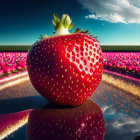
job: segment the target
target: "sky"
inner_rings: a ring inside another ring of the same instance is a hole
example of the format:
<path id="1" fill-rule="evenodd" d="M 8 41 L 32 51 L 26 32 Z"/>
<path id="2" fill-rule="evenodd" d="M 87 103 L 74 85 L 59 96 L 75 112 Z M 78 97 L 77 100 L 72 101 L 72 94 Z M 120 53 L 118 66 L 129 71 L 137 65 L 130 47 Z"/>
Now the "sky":
<path id="1" fill-rule="evenodd" d="M 13 45 L 17 44 L 21 45 L 25 44 L 26 45 L 30 45 L 34 43 L 40 36 L 40 34 L 44 35 L 45 33 L 48 35 L 53 35 L 54 29 L 52 24 L 53 14 L 55 13 L 59 15 L 60 18 L 62 14 L 68 14 L 71 18 L 74 25 L 73 29 L 69 31 L 72 32 L 78 27 L 84 30 L 89 29 L 90 32 L 96 36 L 98 36 L 98 41 L 99 39 L 101 45 L 140 45 L 140 0 L 67 0 L 69 1 L 63 0 L 2 0 L 0 3 L 0 44 L 8 44 Z"/>

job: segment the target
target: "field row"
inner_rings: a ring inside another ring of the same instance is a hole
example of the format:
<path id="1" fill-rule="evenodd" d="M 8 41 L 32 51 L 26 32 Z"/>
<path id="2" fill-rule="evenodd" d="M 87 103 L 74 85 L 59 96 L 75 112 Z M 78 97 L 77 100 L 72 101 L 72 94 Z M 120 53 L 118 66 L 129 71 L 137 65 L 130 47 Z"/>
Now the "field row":
<path id="1" fill-rule="evenodd" d="M 27 52 L 13 52 L 15 53 L 11 52 L 2 52 L 4 53 L 0 53 L 0 78 L 3 76 L 7 76 L 7 75 L 12 73 L 16 73 L 22 70 L 25 70 L 26 68 L 26 62 Z"/>
<path id="2" fill-rule="evenodd" d="M 133 45 L 101 45 L 102 51 L 105 52 L 140 52 L 140 46 L 136 45 L 131 46 Z"/>
<path id="3" fill-rule="evenodd" d="M 112 71 L 113 71 L 126 75 L 137 78 L 140 78 L 140 52 L 134 52 L 136 53 L 128 52 L 120 52 L 122 53 L 116 52 L 104 52 L 103 55 L 104 61 L 103 65 L 104 63 L 104 69 L 106 69 Z"/>
<path id="4" fill-rule="evenodd" d="M 32 45 L 0 45 L 0 52 L 27 52 L 31 46 Z"/>

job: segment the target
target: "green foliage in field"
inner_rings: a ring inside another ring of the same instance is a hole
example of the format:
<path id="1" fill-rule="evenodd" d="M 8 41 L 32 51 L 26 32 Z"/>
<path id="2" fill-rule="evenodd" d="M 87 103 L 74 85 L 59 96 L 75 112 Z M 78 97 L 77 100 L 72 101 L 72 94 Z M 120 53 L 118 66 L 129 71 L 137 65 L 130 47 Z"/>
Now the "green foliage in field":
<path id="1" fill-rule="evenodd" d="M 132 46 L 128 45 L 101 45 L 102 51 L 105 52 L 140 52 L 140 46 L 136 46 L 134 45 L 135 46 L 130 45 Z M 32 45 L 0 45 L 0 52 L 27 52 L 31 46 Z"/>
<path id="2" fill-rule="evenodd" d="M 101 45 L 102 51 L 105 52 L 140 52 L 140 46 L 136 45 L 138 46 L 134 45 L 135 46 L 131 45 Z"/>
<path id="3" fill-rule="evenodd" d="M 27 52 L 31 46 L 32 45 L 0 45 L 0 52 Z"/>

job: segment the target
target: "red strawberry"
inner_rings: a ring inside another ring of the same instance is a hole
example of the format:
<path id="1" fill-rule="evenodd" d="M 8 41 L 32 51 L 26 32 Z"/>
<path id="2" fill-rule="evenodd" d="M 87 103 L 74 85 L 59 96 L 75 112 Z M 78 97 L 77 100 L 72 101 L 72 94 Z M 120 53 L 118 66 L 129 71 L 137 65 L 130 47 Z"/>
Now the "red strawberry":
<path id="1" fill-rule="evenodd" d="M 0 75 L 4 74 L 3 73 L 3 70 L 0 69 Z"/>
<path id="2" fill-rule="evenodd" d="M 118 62 L 116 65 L 115 63 L 115 68 L 119 69 L 120 68 L 120 64 Z"/>
<path id="3" fill-rule="evenodd" d="M 19 63 L 22 68 L 26 68 L 26 64 L 22 61 Z"/>
<path id="4" fill-rule="evenodd" d="M 128 71 L 132 71 L 133 70 L 131 66 L 128 65 L 127 67 Z"/>
<path id="5" fill-rule="evenodd" d="M 103 63 L 105 67 L 106 66 L 109 64 L 106 62 Z"/>
<path id="6" fill-rule="evenodd" d="M 18 65 L 16 68 L 17 70 L 21 70 L 22 68 L 22 67 Z"/>
<path id="7" fill-rule="evenodd" d="M 92 95 L 93 91 L 96 89 L 100 82 L 102 77 L 102 69 L 103 65 L 102 52 L 98 42 L 92 37 L 84 33 L 71 33 L 73 34 L 68 33 L 68 28 L 72 27 L 70 19 L 68 15 L 63 15 L 60 21 L 56 15 L 55 14 L 55 24 L 53 21 L 56 31 L 55 35 L 51 37 L 46 37 L 39 41 L 34 44 L 29 51 L 27 58 L 27 68 L 31 82 L 37 91 L 43 96 L 50 101 L 56 104 L 63 105 L 68 105 L 73 106 L 78 105 L 84 102 L 88 98 Z M 56 18 L 57 17 L 57 21 Z"/>
<path id="8" fill-rule="evenodd" d="M 2 62 L 0 62 L 0 67 L 3 68 L 4 68 L 5 64 Z"/>
<path id="9" fill-rule="evenodd" d="M 6 74 L 11 72 L 11 68 L 8 66 L 4 66 L 3 70 L 4 74 L 5 72 Z"/>
<path id="10" fill-rule="evenodd" d="M 11 71 L 15 70 L 15 66 L 13 64 L 11 67 Z"/>
<path id="11" fill-rule="evenodd" d="M 112 67 L 112 63 L 107 64 L 110 66 L 108 67 Z"/>
<path id="12" fill-rule="evenodd" d="M 140 72 L 140 69 L 139 68 L 135 68 L 135 72 L 138 73 Z"/>
<path id="13" fill-rule="evenodd" d="M 101 111 L 97 104 L 89 100 L 86 101 L 86 102 L 81 105 L 74 108 L 62 108 L 54 107 L 54 105 L 52 109 L 49 107 L 48 109 L 47 107 L 43 109 L 35 109 L 30 113 L 27 126 L 27 140 L 46 140 L 44 139 L 51 140 L 79 140 L 102 140 L 104 139 L 105 131 L 105 124 L 103 116 Z"/>

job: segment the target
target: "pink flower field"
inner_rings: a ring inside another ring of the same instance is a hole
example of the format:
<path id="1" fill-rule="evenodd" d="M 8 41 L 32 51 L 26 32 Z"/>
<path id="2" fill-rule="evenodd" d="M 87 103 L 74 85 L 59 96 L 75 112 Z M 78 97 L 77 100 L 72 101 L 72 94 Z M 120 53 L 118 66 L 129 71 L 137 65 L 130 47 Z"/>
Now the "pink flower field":
<path id="1" fill-rule="evenodd" d="M 120 73 L 126 75 L 136 78 L 140 78 L 140 52 L 104 52 L 103 55 L 104 61 L 103 65 L 104 63 L 104 69 L 107 70 Z"/>
<path id="2" fill-rule="evenodd" d="M 140 52 L 103 52 L 104 64 L 104 70 L 109 70 L 107 71 L 115 72 L 132 77 L 136 78 L 140 78 Z M 26 70 L 26 62 L 27 52 L 1 52 L 0 55 L 0 78 L 12 73 L 16 73 L 20 71 Z"/>
<path id="3" fill-rule="evenodd" d="M 6 76 L 7 75 L 11 73 L 16 73 L 22 70 L 22 71 L 26 69 L 26 62 L 27 52 L 1 52 L 0 55 L 0 77 Z"/>

